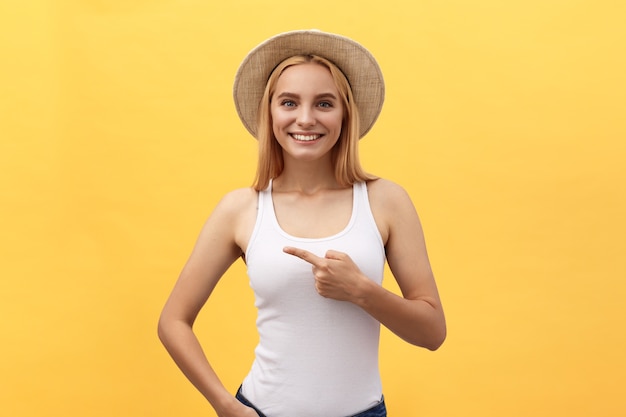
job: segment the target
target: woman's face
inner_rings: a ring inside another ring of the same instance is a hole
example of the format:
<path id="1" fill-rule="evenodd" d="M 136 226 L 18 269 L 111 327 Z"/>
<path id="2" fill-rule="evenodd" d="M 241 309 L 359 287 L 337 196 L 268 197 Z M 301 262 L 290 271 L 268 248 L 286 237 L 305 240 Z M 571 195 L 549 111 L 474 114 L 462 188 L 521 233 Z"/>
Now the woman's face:
<path id="1" fill-rule="evenodd" d="M 330 156 L 330 151 L 340 137 L 344 110 L 340 96 L 330 72 L 325 66 L 313 63 L 306 63 L 292 66 L 285 69 L 278 79 L 274 93 L 271 98 L 271 111 L 273 132 L 278 142 L 282 147 L 285 158 L 290 157 L 299 160 L 314 160 Z"/>

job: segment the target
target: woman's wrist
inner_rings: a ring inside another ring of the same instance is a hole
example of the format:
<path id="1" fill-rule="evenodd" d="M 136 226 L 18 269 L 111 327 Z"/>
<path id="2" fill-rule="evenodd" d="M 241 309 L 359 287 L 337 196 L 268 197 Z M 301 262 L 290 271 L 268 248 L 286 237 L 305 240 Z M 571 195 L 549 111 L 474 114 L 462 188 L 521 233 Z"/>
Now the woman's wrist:
<path id="1" fill-rule="evenodd" d="M 224 395 L 215 401 L 212 405 L 216 412 L 218 416 L 225 416 L 232 415 L 236 409 L 242 405 L 235 397 L 228 393 L 228 395 Z"/>

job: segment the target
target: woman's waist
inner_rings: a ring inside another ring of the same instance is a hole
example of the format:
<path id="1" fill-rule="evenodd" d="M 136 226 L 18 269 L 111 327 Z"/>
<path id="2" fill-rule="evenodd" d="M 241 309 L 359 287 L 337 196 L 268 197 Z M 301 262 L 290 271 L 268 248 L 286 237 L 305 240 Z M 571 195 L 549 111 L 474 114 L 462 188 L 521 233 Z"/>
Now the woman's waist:
<path id="1" fill-rule="evenodd" d="M 246 397 L 267 416 L 330 417 L 342 417 L 354 415 L 379 403 L 382 396 L 382 388 L 378 369 L 366 371 L 361 370 L 357 375 L 351 371 L 344 373 L 340 371 L 330 372 L 326 370 L 311 372 L 307 375 L 289 376 L 264 372 L 257 374 L 253 368 L 243 382 L 242 391 Z"/>

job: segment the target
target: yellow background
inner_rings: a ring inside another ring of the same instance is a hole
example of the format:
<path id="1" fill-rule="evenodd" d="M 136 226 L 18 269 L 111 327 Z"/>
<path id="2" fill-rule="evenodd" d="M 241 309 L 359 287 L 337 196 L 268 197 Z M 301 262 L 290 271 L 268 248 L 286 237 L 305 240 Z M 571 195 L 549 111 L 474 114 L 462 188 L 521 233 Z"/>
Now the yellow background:
<path id="1" fill-rule="evenodd" d="M 385 392 L 391 416 L 624 416 L 625 337 L 626 135 L 626 3 L 618 0 L 336 1 L 299 2 L 183 0 L 3 0 L 0 4 L 0 414 L 7 416 L 213 416 L 212 410 L 175 367 L 156 338 L 156 319 L 208 213 L 226 191 L 252 183 L 257 145 L 237 120 L 231 97 L 232 79 L 246 51 L 276 32 L 310 27 L 344 34 L 362 42 L 377 56 L 387 81 L 387 100 L 378 124 L 362 142 L 362 158 L 366 169 L 405 185 L 421 214 L 449 325 L 449 338 L 435 354 L 409 346 L 384 330 L 381 351 Z M 242 264 L 238 264 L 225 276 L 196 325 L 208 354 L 227 386 L 234 391 L 249 367 L 255 340 L 253 299 Z M 391 276 L 385 285 L 396 291 Z"/>

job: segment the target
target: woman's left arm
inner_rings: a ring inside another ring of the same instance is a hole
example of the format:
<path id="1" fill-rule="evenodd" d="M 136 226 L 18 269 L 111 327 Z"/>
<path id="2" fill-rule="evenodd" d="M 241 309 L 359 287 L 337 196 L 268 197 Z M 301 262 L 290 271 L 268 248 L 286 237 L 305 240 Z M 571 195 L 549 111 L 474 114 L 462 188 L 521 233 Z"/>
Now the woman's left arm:
<path id="1" fill-rule="evenodd" d="M 410 198 L 403 188 L 389 181 L 380 179 L 370 183 L 369 191 L 372 210 L 383 235 L 389 267 L 399 286 L 403 296 L 396 295 L 371 281 L 361 281 L 359 295 L 353 301 L 404 340 L 412 344 L 434 350 L 440 347 L 446 336 L 446 325 L 442 305 L 427 253 L 423 230 L 416 210 Z"/>
<path id="2" fill-rule="evenodd" d="M 367 278 L 350 257 L 345 253 L 329 250 L 323 258 L 301 248 L 287 247 L 283 249 L 286 253 L 299 257 L 312 265 L 316 288 L 319 294 L 325 297 L 343 301 L 349 301 L 359 306 L 401 338 L 412 344 L 434 350 L 440 347 L 446 336 L 446 324 L 440 299 L 427 254 L 422 228 L 418 216 L 411 200 L 405 191 L 397 185 L 386 180 L 378 179 L 368 185 L 370 205 L 385 244 L 387 261 L 402 293 L 401 297 Z"/>

